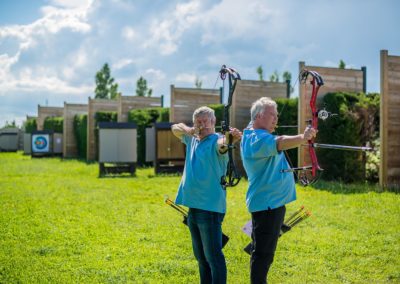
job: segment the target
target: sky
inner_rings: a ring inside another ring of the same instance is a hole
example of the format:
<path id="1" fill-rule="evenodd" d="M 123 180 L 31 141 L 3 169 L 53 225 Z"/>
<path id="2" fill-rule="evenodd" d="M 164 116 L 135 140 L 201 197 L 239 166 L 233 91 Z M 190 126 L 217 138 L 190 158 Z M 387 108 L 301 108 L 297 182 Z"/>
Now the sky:
<path id="1" fill-rule="evenodd" d="M 298 74 L 300 60 L 312 66 L 337 67 L 341 59 L 346 63 L 346 68 L 359 69 L 363 66 L 367 66 L 367 92 L 380 92 L 380 50 L 385 49 L 392 55 L 400 55 L 400 1 L 396 0 L 205 0 L 180 1 L 176 0 L 129 1 L 116 0 L 0 0 L 0 128 L 7 122 L 15 121 L 19 126 L 29 116 L 37 116 L 37 106 L 63 106 L 64 102 L 73 103 L 87 103 L 89 97 L 94 97 L 95 75 L 107 62 L 123 96 L 135 95 L 137 81 L 141 76 L 145 78 L 155 97 L 163 96 L 167 107 L 170 103 L 170 86 L 181 87 L 195 87 L 196 78 L 202 82 L 202 88 L 219 88 L 223 83 L 216 78 L 222 64 L 235 68 L 245 80 L 258 80 L 257 67 L 262 65 L 265 80 L 275 71 L 281 74 L 286 71 L 290 72 L 294 81 Z M 298 92 L 295 86 L 295 97 Z"/>

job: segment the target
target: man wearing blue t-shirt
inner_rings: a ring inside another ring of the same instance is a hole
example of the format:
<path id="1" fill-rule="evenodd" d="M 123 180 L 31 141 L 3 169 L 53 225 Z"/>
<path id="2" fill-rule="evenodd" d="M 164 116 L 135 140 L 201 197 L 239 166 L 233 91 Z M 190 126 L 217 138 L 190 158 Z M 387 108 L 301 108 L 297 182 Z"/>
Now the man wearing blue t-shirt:
<path id="1" fill-rule="evenodd" d="M 226 210 L 226 191 L 220 183 L 221 177 L 225 175 L 228 161 L 226 137 L 215 133 L 215 125 L 216 119 L 213 109 L 206 107 L 201 107 L 193 112 L 193 121 L 194 127 L 189 127 L 182 123 L 172 125 L 172 131 L 186 146 L 185 166 L 175 203 L 189 207 L 187 223 L 191 234 L 193 251 L 198 263 L 201 283 L 226 283 L 227 273 L 225 258 L 222 251 L 222 223 Z M 233 137 L 233 143 L 241 139 L 241 132 L 232 127 L 229 132 Z"/>
<path id="2" fill-rule="evenodd" d="M 281 172 L 290 168 L 290 167 L 282 151 L 300 146 L 316 136 L 316 130 L 310 127 L 306 128 L 303 134 L 291 136 L 276 136 L 272 134 L 277 126 L 278 120 L 277 104 L 271 99 L 263 97 L 253 103 L 251 110 L 251 121 L 248 128 L 244 130 L 241 145 L 241 154 L 244 167 L 248 177 L 249 185 L 246 197 L 247 207 L 252 216 L 252 247 L 250 265 L 250 276 L 252 284 L 267 283 L 267 275 L 270 265 L 272 264 L 286 209 L 284 205 L 296 199 L 295 180 L 292 172 Z"/>

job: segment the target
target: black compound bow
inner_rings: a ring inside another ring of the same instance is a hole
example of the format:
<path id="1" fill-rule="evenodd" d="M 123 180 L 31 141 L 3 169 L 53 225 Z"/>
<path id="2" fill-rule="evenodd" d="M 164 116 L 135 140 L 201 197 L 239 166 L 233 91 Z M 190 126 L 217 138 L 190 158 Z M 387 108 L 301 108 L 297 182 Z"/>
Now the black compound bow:
<path id="1" fill-rule="evenodd" d="M 232 100 L 235 89 L 238 80 L 242 80 L 239 74 L 234 68 L 225 67 L 227 66 L 223 64 L 219 72 L 221 80 L 224 82 L 228 74 L 229 90 L 229 94 L 227 104 L 224 105 L 224 119 L 221 123 L 221 133 L 224 135 L 230 131 L 230 116 L 229 111 L 232 104 Z M 232 134 L 229 134 L 227 143 L 228 151 L 228 156 L 229 160 L 228 162 L 227 171 L 225 175 L 221 177 L 220 183 L 224 188 L 236 186 L 240 182 L 241 176 L 237 169 L 233 156 L 233 150 L 236 148 L 233 144 L 233 139 Z"/>

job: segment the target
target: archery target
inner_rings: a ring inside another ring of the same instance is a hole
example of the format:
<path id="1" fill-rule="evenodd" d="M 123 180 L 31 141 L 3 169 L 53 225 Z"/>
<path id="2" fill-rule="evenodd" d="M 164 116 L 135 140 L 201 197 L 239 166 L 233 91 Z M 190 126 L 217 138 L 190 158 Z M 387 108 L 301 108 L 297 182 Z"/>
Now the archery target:
<path id="1" fill-rule="evenodd" d="M 33 134 L 32 137 L 32 152 L 41 153 L 45 153 L 49 152 L 49 141 L 50 137 L 49 134 Z"/>

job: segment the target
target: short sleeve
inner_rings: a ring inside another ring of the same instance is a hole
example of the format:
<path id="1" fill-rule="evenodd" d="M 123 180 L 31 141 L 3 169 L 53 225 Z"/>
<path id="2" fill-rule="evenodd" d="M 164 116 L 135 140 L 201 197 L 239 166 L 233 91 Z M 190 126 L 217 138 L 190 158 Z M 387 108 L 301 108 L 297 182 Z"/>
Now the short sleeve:
<path id="1" fill-rule="evenodd" d="M 248 141 L 246 141 L 245 145 L 242 145 L 245 147 L 244 151 L 244 155 L 248 157 L 258 158 L 265 157 L 273 156 L 277 154 L 278 154 L 277 147 L 276 138 L 274 135 L 268 134 L 264 134 L 262 135 L 252 135 Z"/>
<path id="2" fill-rule="evenodd" d="M 192 139 L 192 136 L 185 134 L 183 136 L 182 134 L 181 141 L 181 142 L 185 144 L 186 145 L 190 144 Z"/>

